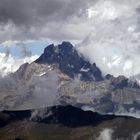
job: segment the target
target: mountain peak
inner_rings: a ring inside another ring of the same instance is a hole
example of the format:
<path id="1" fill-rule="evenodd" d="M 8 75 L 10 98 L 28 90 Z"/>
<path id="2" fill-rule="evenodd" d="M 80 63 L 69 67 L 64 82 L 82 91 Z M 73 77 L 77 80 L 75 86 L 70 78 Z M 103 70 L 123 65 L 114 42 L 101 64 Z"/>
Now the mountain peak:
<path id="1" fill-rule="evenodd" d="M 57 54 L 62 55 L 71 53 L 75 50 L 73 46 L 70 42 L 61 42 L 63 43 L 55 46 L 56 45 L 52 44 L 48 45 L 44 50 L 44 54 L 46 54 L 48 56 L 57 55 L 55 54 L 59 55 Z"/>
<path id="2" fill-rule="evenodd" d="M 56 45 L 52 44 L 48 45 L 44 50 L 44 53 L 34 62 L 36 63 L 43 64 L 47 63 L 48 64 L 57 64 L 59 68 L 62 72 L 66 74 L 70 77 L 73 78 L 76 76 L 81 75 L 81 80 L 87 80 L 96 81 L 102 80 L 102 75 L 100 69 L 96 66 L 95 62 L 93 65 L 88 61 L 84 59 L 85 58 L 81 56 L 70 42 L 61 42 L 63 43 L 55 46 Z"/>
<path id="3" fill-rule="evenodd" d="M 63 41 L 61 45 L 62 46 L 69 47 L 73 47 L 73 45 L 68 41 Z"/>

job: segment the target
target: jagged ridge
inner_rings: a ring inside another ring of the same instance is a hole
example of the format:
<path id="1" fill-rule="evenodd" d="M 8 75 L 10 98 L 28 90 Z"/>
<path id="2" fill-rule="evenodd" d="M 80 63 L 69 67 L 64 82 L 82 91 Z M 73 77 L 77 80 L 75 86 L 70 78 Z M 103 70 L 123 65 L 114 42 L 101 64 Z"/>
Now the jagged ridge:
<path id="1" fill-rule="evenodd" d="M 84 59 L 85 58 L 81 56 L 73 46 L 71 43 L 67 42 L 62 42 L 62 44 L 55 46 L 52 44 L 46 47 L 43 54 L 35 61 L 35 63 L 42 64 L 46 63 L 51 64 L 57 64 L 58 68 L 64 73 L 73 78 L 77 75 L 80 74 L 81 76 L 81 80 L 92 81 L 99 81 L 103 79 L 102 76 L 102 74 L 100 70 L 96 65 L 94 62 L 94 64 L 90 64 L 90 62 Z"/>

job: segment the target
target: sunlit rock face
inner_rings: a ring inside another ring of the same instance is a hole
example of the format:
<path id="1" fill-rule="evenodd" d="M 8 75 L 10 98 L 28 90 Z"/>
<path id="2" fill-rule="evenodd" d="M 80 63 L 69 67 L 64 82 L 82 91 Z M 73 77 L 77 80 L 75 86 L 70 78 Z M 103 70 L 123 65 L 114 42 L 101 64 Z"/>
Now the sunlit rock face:
<path id="1" fill-rule="evenodd" d="M 67 42 L 63 42 L 62 44 L 56 46 L 52 45 L 46 47 L 43 54 L 34 62 L 30 64 L 27 63 L 23 65 L 13 74 L 1 79 L 2 84 L 0 85 L 1 93 L 0 109 L 3 110 L 8 109 L 12 110 L 23 109 L 34 109 L 51 106 L 62 105 L 72 105 L 76 107 L 80 108 L 84 110 L 89 110 L 103 114 L 130 115 L 128 116 L 140 117 L 139 107 L 140 105 L 140 88 L 137 82 L 133 82 L 123 76 L 115 77 L 109 74 L 103 77 L 100 70 L 96 65 L 97 64 L 92 64 L 88 61 L 73 47 L 71 43 Z"/>

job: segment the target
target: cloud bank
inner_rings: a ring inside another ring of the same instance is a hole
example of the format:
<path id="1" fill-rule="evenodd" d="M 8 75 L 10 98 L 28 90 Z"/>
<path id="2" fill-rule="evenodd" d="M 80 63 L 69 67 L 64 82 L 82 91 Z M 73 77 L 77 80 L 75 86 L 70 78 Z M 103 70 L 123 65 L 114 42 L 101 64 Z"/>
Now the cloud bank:
<path id="1" fill-rule="evenodd" d="M 120 1 L 109 0 L 105 1 L 103 0 L 99 0 L 99 1 L 88 9 L 89 17 L 89 24 L 91 28 L 91 31 L 89 35 L 85 37 L 85 39 L 78 45 L 80 49 L 80 51 L 86 55 L 90 60 L 92 62 L 96 62 L 99 67 L 103 70 L 104 74 L 110 73 L 116 76 L 120 75 L 124 75 L 128 77 L 135 76 L 133 75 L 138 75 L 140 72 L 139 66 L 140 66 L 139 54 L 140 50 L 140 28 L 139 24 L 140 18 L 140 2 L 137 0 L 132 1 L 130 0 Z"/>
<path id="2" fill-rule="evenodd" d="M 82 21 L 85 17 L 86 11 L 88 7 L 91 2 L 91 0 L 84 1 L 82 0 L 66 0 L 68 1 L 62 0 L 39 0 L 41 1 L 35 0 L 12 0 L 14 1 L 6 0 L 0 0 L 0 30 L 1 32 L 0 37 L 0 41 L 4 41 L 9 39 L 11 40 L 15 40 L 40 39 L 49 38 L 55 40 L 62 40 L 66 39 L 70 40 L 80 39 L 79 34 L 73 31 L 74 30 L 79 31 L 81 30 L 82 22 L 80 27 L 78 29 L 76 25 L 77 21 L 79 25 L 80 21 Z"/>

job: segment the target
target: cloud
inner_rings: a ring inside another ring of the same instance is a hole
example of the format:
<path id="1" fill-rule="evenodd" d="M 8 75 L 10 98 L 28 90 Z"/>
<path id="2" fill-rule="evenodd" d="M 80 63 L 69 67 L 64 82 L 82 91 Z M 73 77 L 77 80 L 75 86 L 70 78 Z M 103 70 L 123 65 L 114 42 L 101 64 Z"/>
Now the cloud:
<path id="1" fill-rule="evenodd" d="M 66 19 L 74 14 L 80 14 L 80 11 L 79 11 L 85 2 L 84 3 L 80 0 L 77 1 L 79 2 L 76 2 L 72 0 L 66 0 L 68 1 L 62 0 L 39 0 L 41 1 L 35 0 L 23 0 L 25 1 L 19 0 L 12 0 L 14 1 L 6 0 L 1 0 L 1 6 L 0 4 L 1 13 L 0 11 L 1 19 L 0 17 L 1 22 L 6 23 L 10 20 L 17 25 L 24 25 L 29 26 L 32 24 L 37 24 L 34 22 L 39 21 L 44 20 L 44 19 L 50 22 L 59 21 Z M 82 3 L 77 3 L 80 2 Z"/>
<path id="2" fill-rule="evenodd" d="M 37 59 L 39 57 L 36 55 L 30 56 L 26 56 L 22 58 L 18 59 L 14 58 L 11 54 L 10 55 L 8 51 L 7 53 L 0 53 L 0 66 L 1 64 L 0 71 L 0 75 L 4 76 L 12 72 L 14 72 L 24 63 L 30 63 Z"/>
<path id="3" fill-rule="evenodd" d="M 12 0 L 14 1 L 6 0 L 0 0 L 0 31 L 1 29 L 0 40 L 1 42 L 10 39 L 15 40 L 19 40 L 36 39 L 49 38 L 59 40 L 60 38 L 75 39 L 72 32 L 73 32 L 73 27 L 76 21 L 78 20 L 78 21 L 84 18 L 87 9 L 89 4 L 90 4 L 91 0 L 86 1 L 80 0 L 74 1 L 76 0 L 66 0 L 68 1 L 62 0 L 39 0 L 41 1 L 35 0 Z M 66 27 L 66 31 L 64 30 Z M 76 29 L 75 26 L 74 29 Z"/>
<path id="4" fill-rule="evenodd" d="M 133 139 L 131 140 L 136 140 L 140 138 L 140 132 L 137 132 L 133 137 Z"/>
<path id="5" fill-rule="evenodd" d="M 107 129 L 102 130 L 99 137 L 98 136 L 97 140 L 112 140 L 112 136 L 113 130 L 111 129 L 105 128 Z"/>
<path id="6" fill-rule="evenodd" d="M 85 38 L 82 42 L 77 45 L 77 46 L 82 53 L 84 53 L 87 58 L 92 62 L 96 62 L 103 72 L 105 74 L 109 73 L 115 75 L 115 76 L 122 75 L 129 77 L 139 74 L 140 72 L 139 68 L 140 64 L 139 58 L 140 46 L 140 29 L 139 31 L 140 11 L 139 13 L 140 2 L 137 0 L 133 1 L 133 2 L 129 0 L 121 1 L 107 0 L 109 1 L 100 0 L 95 4 L 88 8 L 88 17 L 89 19 L 88 24 L 90 27 L 91 31 Z"/>

